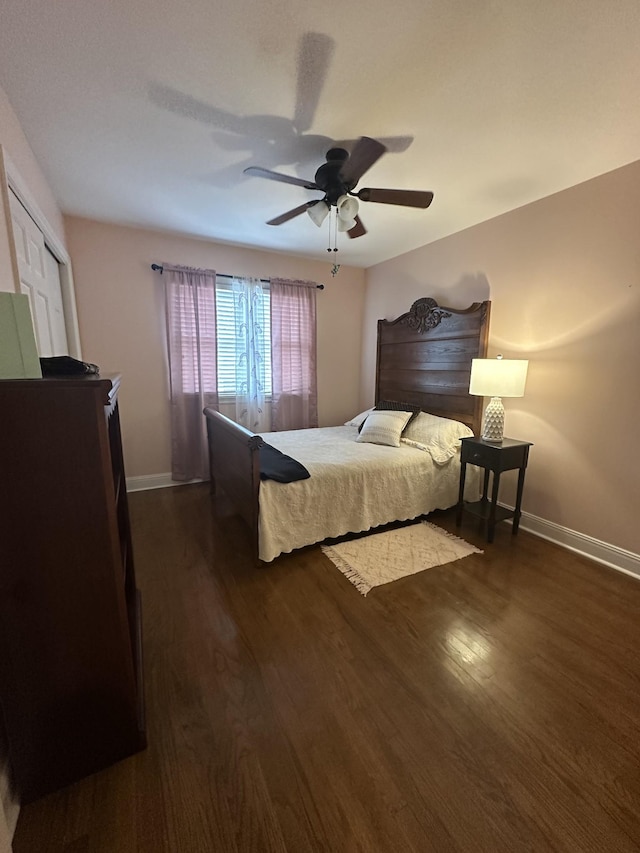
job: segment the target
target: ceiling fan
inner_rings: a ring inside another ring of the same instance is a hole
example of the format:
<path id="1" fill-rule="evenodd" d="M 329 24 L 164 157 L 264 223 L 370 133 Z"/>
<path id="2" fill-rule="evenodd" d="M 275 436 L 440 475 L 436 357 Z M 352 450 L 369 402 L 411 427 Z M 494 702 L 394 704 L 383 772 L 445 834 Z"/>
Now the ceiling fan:
<path id="1" fill-rule="evenodd" d="M 354 193 L 356 185 L 368 169 L 372 167 L 387 149 L 380 141 L 367 137 L 360 137 L 350 154 L 345 148 L 331 148 L 326 155 L 326 162 L 319 167 L 312 181 L 254 166 L 244 169 L 244 174 L 295 185 L 310 190 L 322 191 L 325 196 L 321 199 L 311 200 L 268 221 L 268 225 L 278 226 L 307 211 L 316 225 L 320 226 L 332 208 L 336 207 L 337 225 L 339 231 L 344 231 L 352 238 L 363 236 L 367 231 L 358 215 L 359 207 L 358 201 L 397 205 L 426 209 L 433 201 L 433 192 L 425 191 L 373 188 L 364 188 Z"/>

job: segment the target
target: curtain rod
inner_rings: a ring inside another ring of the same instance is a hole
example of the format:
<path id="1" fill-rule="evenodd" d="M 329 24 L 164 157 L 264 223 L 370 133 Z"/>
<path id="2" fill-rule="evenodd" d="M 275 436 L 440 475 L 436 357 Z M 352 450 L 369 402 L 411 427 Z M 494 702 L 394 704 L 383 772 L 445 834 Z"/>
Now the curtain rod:
<path id="1" fill-rule="evenodd" d="M 150 268 L 154 271 L 159 271 L 162 275 L 164 269 L 163 265 L 152 263 Z M 235 276 L 228 274 L 215 273 L 217 277 L 230 278 L 237 278 L 240 276 Z M 317 284 L 315 288 L 323 290 L 326 286 L 322 284 Z M 271 280 L 267 279 L 260 279 L 261 282 L 269 284 Z M 174 268 L 167 267 L 167 269 L 172 269 Z"/>

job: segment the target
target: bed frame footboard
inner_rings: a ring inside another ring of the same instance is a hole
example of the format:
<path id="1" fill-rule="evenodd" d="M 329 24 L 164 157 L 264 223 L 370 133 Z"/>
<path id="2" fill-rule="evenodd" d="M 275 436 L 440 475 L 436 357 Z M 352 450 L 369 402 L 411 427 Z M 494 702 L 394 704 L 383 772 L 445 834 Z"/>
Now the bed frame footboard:
<path id="1" fill-rule="evenodd" d="M 206 419 L 209 455 L 209 463 L 212 491 L 216 494 L 223 493 L 231 503 L 233 509 L 249 526 L 252 550 L 256 560 L 259 561 L 259 528 L 260 448 L 264 443 L 261 437 L 253 434 L 245 428 L 211 408 L 204 408 L 204 414 Z"/>

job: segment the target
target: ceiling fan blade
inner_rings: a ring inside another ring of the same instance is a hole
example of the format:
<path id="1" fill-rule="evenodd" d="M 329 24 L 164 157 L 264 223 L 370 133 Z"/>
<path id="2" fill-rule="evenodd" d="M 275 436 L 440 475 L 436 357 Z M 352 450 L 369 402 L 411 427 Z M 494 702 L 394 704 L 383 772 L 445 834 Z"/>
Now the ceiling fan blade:
<path id="1" fill-rule="evenodd" d="M 428 208 L 432 201 L 434 196 L 433 192 L 427 191 L 400 190 L 395 189 L 363 188 L 357 193 L 355 193 L 356 197 L 365 202 L 373 202 L 413 207 L 425 209 Z"/>
<path id="2" fill-rule="evenodd" d="M 302 37 L 298 53 L 297 66 L 297 86 L 295 110 L 293 122 L 293 126 L 298 133 L 302 133 L 312 127 L 315 114 L 320 97 L 328 72 L 330 63 L 335 47 L 335 42 L 331 37 L 325 34 L 314 32 L 307 32 Z"/>
<path id="3" fill-rule="evenodd" d="M 280 225 L 300 215 L 305 212 L 310 208 L 319 203 L 320 200 L 313 200 L 307 202 L 276 217 L 266 222 L 266 224 L 275 226 Z"/>
<path id="4" fill-rule="evenodd" d="M 350 238 L 356 238 L 362 236 L 367 233 L 367 230 L 358 216 L 355 217 L 356 223 L 354 227 L 350 229 L 347 233 Z"/>
<path id="5" fill-rule="evenodd" d="M 245 174 L 252 176 L 259 177 L 303 187 L 303 188 L 312 190 L 319 189 L 313 181 L 303 179 L 283 174 L 259 167 L 252 166 L 243 170 Z"/>
<path id="6" fill-rule="evenodd" d="M 361 137 L 355 145 L 350 155 L 343 166 L 340 172 L 340 179 L 350 187 L 354 187 L 367 170 L 384 154 L 387 149 L 383 144 L 376 140 L 368 137 Z"/>
<path id="7" fill-rule="evenodd" d="M 394 137 L 383 137 L 377 140 L 384 145 L 388 153 L 402 153 L 408 149 L 414 141 L 414 137 L 410 136 L 398 136 Z M 349 152 L 353 150 L 358 140 L 354 139 L 342 139 L 338 140 L 333 140 L 333 146 L 345 148 Z"/>

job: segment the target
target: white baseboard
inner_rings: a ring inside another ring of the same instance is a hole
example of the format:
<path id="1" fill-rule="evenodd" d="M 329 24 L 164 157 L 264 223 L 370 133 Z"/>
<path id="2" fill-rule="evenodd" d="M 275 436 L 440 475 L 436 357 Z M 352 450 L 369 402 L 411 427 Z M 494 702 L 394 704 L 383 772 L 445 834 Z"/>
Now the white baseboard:
<path id="1" fill-rule="evenodd" d="M 165 474 L 146 475 L 134 477 L 127 477 L 126 482 L 127 492 L 131 492 L 178 486 L 200 482 L 204 482 L 199 479 L 195 479 L 188 481 L 174 481 L 171 477 L 171 473 L 163 473 Z"/>
<path id="2" fill-rule="evenodd" d="M 520 528 L 604 565 L 640 579 L 640 555 L 634 553 L 561 526 L 527 513 L 523 512 L 520 521 Z"/>

